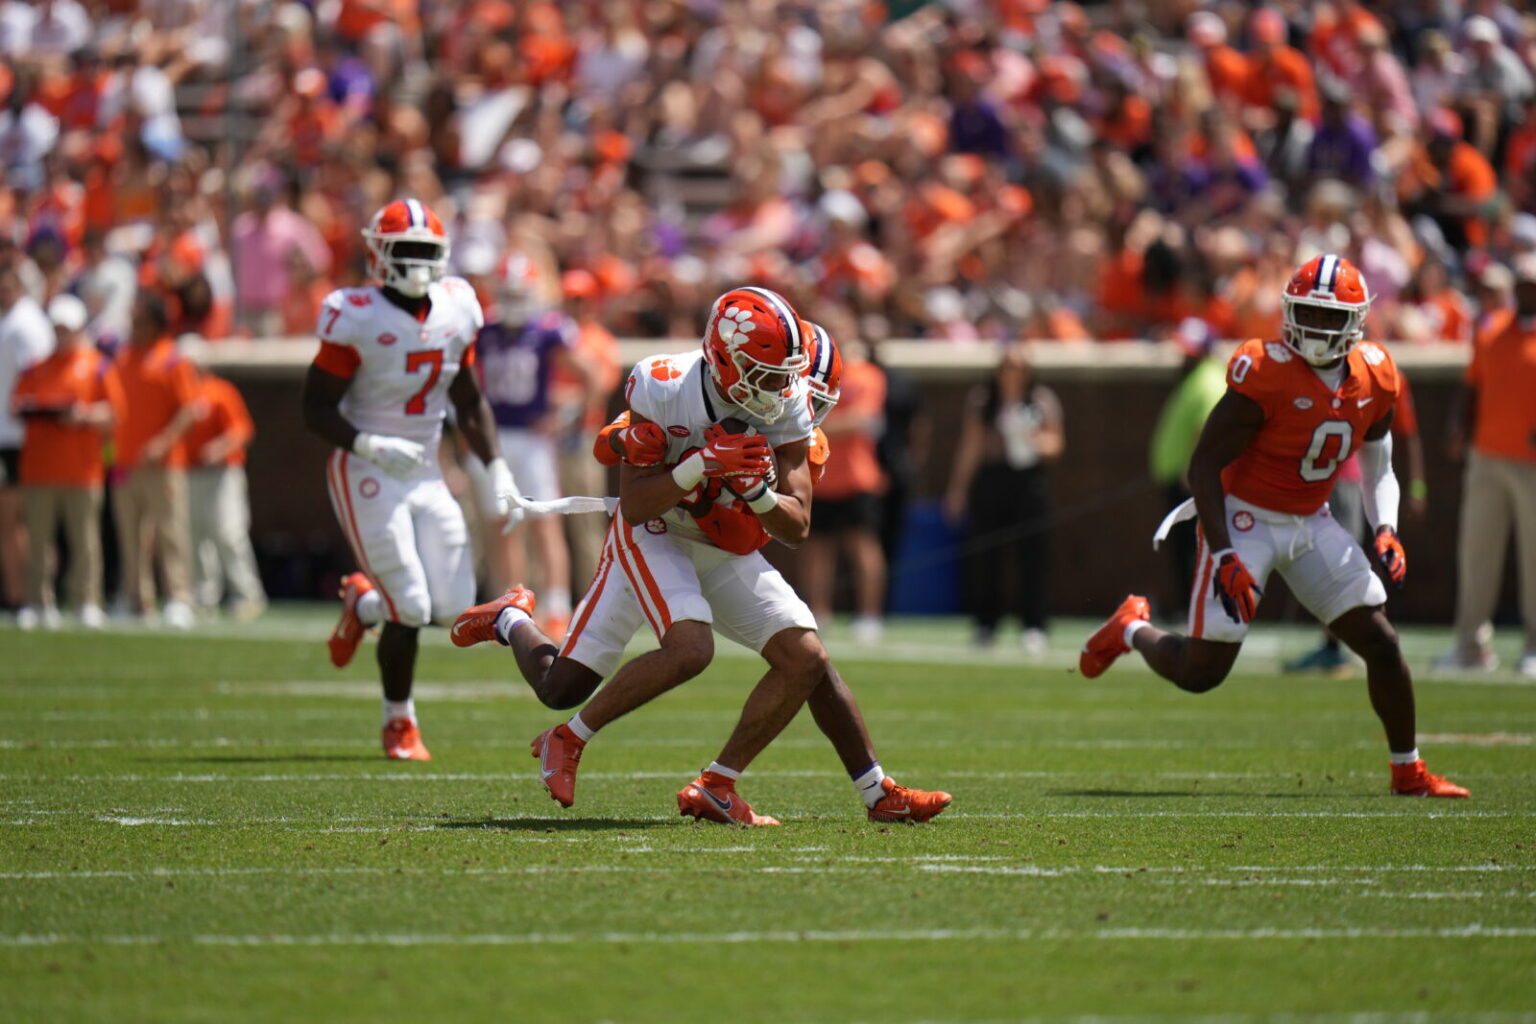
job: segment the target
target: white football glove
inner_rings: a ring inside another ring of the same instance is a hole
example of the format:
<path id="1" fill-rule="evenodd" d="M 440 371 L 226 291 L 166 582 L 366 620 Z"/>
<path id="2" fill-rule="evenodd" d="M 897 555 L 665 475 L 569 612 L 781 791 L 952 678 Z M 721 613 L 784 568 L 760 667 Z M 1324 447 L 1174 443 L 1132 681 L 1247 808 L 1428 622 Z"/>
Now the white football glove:
<path id="1" fill-rule="evenodd" d="M 405 439 L 359 432 L 355 438 L 352 448 L 353 452 L 391 476 L 402 479 L 409 477 L 426 464 L 426 451 L 422 444 Z"/>
<path id="2" fill-rule="evenodd" d="M 499 456 L 486 465 L 487 493 L 483 501 L 484 512 L 491 518 L 503 520 L 501 530 L 503 534 L 510 532 L 522 521 L 526 514 L 517 502 L 517 489 L 513 475 L 505 459 Z"/>

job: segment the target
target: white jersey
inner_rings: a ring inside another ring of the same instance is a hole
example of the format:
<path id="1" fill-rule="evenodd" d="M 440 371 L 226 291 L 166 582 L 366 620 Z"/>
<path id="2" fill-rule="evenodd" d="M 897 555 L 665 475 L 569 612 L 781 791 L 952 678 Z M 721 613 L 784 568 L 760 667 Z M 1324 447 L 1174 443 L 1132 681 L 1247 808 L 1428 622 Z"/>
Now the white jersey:
<path id="1" fill-rule="evenodd" d="M 640 361 L 632 371 L 625 388 L 629 409 L 661 426 L 668 433 L 667 463 L 678 463 L 686 450 L 705 446 L 705 430 L 726 417 L 737 417 L 761 432 L 773 448 L 811 439 L 814 429 L 808 389 L 801 378 L 795 381 L 795 396 L 787 403 L 783 414 L 774 423 L 766 423 L 720 397 L 708 375 L 701 350 L 686 354 L 653 356 Z"/>
<path id="2" fill-rule="evenodd" d="M 449 387 L 462 366 L 473 360 L 472 347 L 483 324 L 482 310 L 472 287 L 460 277 L 447 277 L 429 287 L 430 308 L 424 322 L 393 304 L 375 287 L 337 289 L 325 298 L 316 330 L 322 342 L 350 349 L 356 354 L 355 371 L 339 409 L 358 430 L 423 443 L 435 473 L 436 453 L 447 409 Z"/>

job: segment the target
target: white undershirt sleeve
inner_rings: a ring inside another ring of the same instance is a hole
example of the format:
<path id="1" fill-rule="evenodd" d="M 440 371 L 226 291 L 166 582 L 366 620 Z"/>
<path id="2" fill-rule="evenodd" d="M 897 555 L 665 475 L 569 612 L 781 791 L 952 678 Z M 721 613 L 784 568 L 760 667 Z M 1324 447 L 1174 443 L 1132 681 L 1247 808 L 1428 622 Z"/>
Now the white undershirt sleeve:
<path id="1" fill-rule="evenodd" d="M 1392 467 L 1392 440 L 1390 433 L 1377 441 L 1366 441 L 1357 453 L 1362 474 L 1361 486 L 1365 514 L 1373 528 L 1388 526 L 1395 531 L 1399 520 L 1400 488 Z"/>

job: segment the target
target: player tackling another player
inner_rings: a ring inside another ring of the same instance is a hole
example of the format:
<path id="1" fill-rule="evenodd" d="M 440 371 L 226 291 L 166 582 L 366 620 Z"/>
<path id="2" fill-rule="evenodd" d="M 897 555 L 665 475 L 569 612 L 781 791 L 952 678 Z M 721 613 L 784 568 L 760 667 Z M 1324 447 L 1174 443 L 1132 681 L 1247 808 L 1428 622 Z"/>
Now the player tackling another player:
<path id="1" fill-rule="evenodd" d="M 806 703 L 836 749 L 874 821 L 927 821 L 950 804 L 949 794 L 908 789 L 885 777 L 852 694 L 831 666 L 809 609 L 758 550 L 770 538 L 797 545 L 809 531 L 816 408 L 805 375 L 822 369 L 821 408 L 828 408 L 836 351 L 775 292 L 751 287 L 730 290 L 714 302 L 700 353 L 642 359 L 626 384 L 627 414 L 597 441 L 621 462 L 619 501 L 598 571 L 559 649 L 532 622 L 534 595 L 522 587 L 461 614 L 452 636 L 461 647 L 494 639 L 512 648 L 521 672 L 544 704 L 564 708 L 584 702 L 610 674 L 612 678 L 578 714 L 532 741 L 544 784 L 564 807 L 573 804 L 577 769 L 585 745 L 605 725 L 702 672 L 713 658 L 713 631 L 760 652 L 770 669 L 749 695 L 732 735 L 710 767 L 677 795 L 680 813 L 723 823 L 772 826 L 778 821 L 756 813 L 734 790 L 739 776 Z M 648 624 L 661 646 L 619 667 L 619 658 L 632 635 Z"/>
<path id="2" fill-rule="evenodd" d="M 1250 340 L 1237 349 L 1227 367 L 1227 390 L 1207 420 L 1189 466 L 1192 499 L 1165 519 L 1159 538 L 1175 520 L 1198 515 L 1199 542 L 1187 637 L 1151 627 L 1147 599 L 1132 594 L 1085 645 L 1078 664 L 1084 677 L 1097 677 L 1134 647 L 1152 669 L 1184 690 L 1201 694 L 1221 685 L 1235 661 L 1271 570 L 1279 573 L 1302 604 L 1366 662 L 1370 701 L 1385 730 L 1391 761 L 1391 793 L 1410 796 L 1467 797 L 1470 791 L 1428 771 L 1417 750 L 1412 680 L 1383 607 L 1387 594 L 1360 545 L 1329 513 L 1327 501 L 1336 471 L 1358 449 L 1366 514 L 1376 531 L 1374 549 L 1383 569 L 1398 587 L 1404 581 L 1407 559 L 1396 534 L 1400 491 L 1392 469 L 1390 426 L 1401 382 L 1386 349 L 1360 340 L 1371 297 L 1361 273 L 1347 259 L 1323 254 L 1299 268 L 1283 292 L 1283 340 Z"/>
<path id="3" fill-rule="evenodd" d="M 341 618 L 328 643 L 332 662 L 340 668 L 350 662 L 367 627 L 382 624 L 377 655 L 384 695 L 382 741 L 387 758 L 429 761 L 416 720 L 412 692 L 418 630 L 430 622 L 446 625 L 475 594 L 465 518 L 443 480 L 437 453 L 449 404 L 471 451 L 485 463 L 489 485 L 482 497 L 488 517 L 513 523 L 521 516 L 496 496 L 515 491 L 512 473 L 498 453 L 494 421 L 473 372 L 475 339 L 483 324 L 480 304 L 468 282 L 444 275 L 450 246 L 438 217 L 420 201 L 395 200 L 377 213 L 363 233 L 375 287 L 338 289 L 325 298 L 318 324 L 320 349 L 307 374 L 302 401 L 306 426 L 335 447 L 327 463 L 327 484 L 333 508 L 361 569 L 343 580 Z"/>

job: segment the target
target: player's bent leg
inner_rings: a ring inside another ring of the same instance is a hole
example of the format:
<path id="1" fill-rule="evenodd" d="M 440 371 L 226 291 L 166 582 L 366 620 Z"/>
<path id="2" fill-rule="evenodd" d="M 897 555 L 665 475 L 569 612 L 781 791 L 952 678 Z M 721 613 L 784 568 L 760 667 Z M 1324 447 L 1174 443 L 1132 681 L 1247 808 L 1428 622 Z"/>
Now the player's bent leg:
<path id="1" fill-rule="evenodd" d="M 1189 693 L 1205 693 L 1218 687 L 1229 674 L 1241 648 L 1242 644 L 1191 638 L 1145 626 L 1133 636 L 1133 646 L 1156 673 Z"/>
<path id="2" fill-rule="evenodd" d="M 1398 638 L 1382 608 L 1361 606 L 1347 611 L 1329 624 L 1330 630 L 1366 662 L 1368 689 L 1372 705 L 1385 730 L 1391 755 L 1392 793 L 1402 795 L 1462 798 L 1471 796 L 1468 790 L 1428 771 L 1416 748 L 1416 711 L 1410 671 L 1402 655 Z"/>
<path id="3" fill-rule="evenodd" d="M 922 791 L 903 786 L 885 776 L 855 697 L 835 666 L 829 663 L 826 674 L 806 701 L 819 728 L 832 744 L 866 806 L 870 819 L 876 821 L 926 821 L 944 809 L 953 799 L 948 793 Z"/>
<path id="4" fill-rule="evenodd" d="M 569 808 L 574 802 L 576 773 L 585 744 L 599 728 L 702 672 L 713 657 L 713 638 L 709 624 L 690 619 L 673 623 L 661 642 L 662 646 L 627 663 L 587 706 L 570 720 L 541 734 L 530 743 L 532 756 L 540 761 L 540 777 L 553 799 Z M 560 685 L 575 688 L 588 684 L 596 672 L 566 657 L 555 660 L 561 674 Z"/>
<path id="5" fill-rule="evenodd" d="M 737 724 L 716 762 L 742 772 L 789 723 L 827 673 L 830 663 L 818 632 L 796 627 L 782 630 L 771 638 L 761 652 L 771 667 L 749 695 Z"/>

